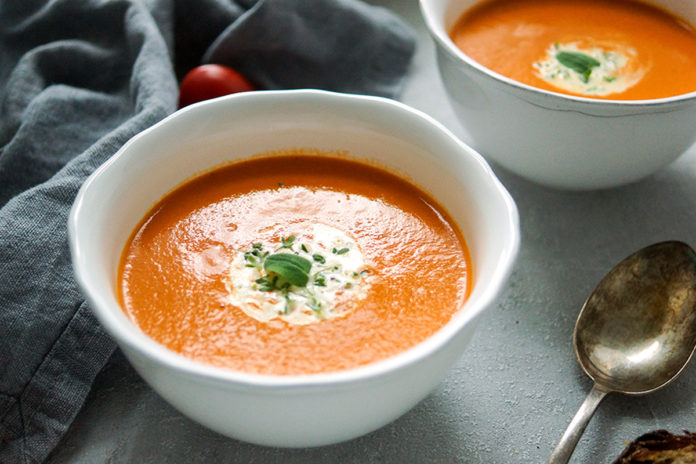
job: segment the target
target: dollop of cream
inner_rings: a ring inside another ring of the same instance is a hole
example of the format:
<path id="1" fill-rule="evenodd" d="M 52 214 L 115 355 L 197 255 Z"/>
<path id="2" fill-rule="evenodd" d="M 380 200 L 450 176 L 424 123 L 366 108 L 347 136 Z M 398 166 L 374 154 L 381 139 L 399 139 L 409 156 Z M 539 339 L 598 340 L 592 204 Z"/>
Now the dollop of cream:
<path id="1" fill-rule="evenodd" d="M 639 82 L 646 72 L 646 67 L 638 65 L 637 51 L 629 47 L 621 47 L 617 45 L 611 49 L 596 47 L 581 48 L 578 43 L 555 43 L 549 46 L 544 57 L 533 64 L 537 76 L 557 88 L 580 95 L 595 96 L 604 96 L 622 92 Z M 559 52 L 581 53 L 596 60 L 599 64 L 593 67 L 589 76 L 585 76 L 562 64 L 557 57 Z"/>
<path id="2" fill-rule="evenodd" d="M 352 311 L 367 294 L 369 283 L 367 278 L 368 270 L 362 253 L 355 240 L 339 229 L 323 224 L 314 224 L 310 233 L 297 234 L 289 247 L 283 247 L 283 243 L 256 243 L 256 248 L 271 253 L 293 253 L 306 259 L 312 263 L 308 282 L 305 287 L 290 286 L 286 289 L 265 290 L 258 281 L 266 276 L 262 266 L 251 265 L 248 256 L 251 249 L 238 250 L 233 256 L 225 283 L 228 294 L 228 303 L 255 319 L 262 322 L 280 319 L 290 324 L 303 325 L 343 316 Z"/>

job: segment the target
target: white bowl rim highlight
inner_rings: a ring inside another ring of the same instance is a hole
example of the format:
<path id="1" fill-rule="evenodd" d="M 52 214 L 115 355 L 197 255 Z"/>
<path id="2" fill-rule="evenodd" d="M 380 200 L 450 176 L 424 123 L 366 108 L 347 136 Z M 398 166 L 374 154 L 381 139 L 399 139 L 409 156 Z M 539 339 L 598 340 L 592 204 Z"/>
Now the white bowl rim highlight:
<path id="1" fill-rule="evenodd" d="M 641 108 L 649 112 L 660 111 L 662 106 L 668 106 L 672 107 L 681 103 L 690 105 L 696 98 L 696 91 L 674 96 L 652 99 L 633 100 L 599 99 L 571 95 L 545 90 L 519 82 L 498 73 L 482 65 L 470 57 L 455 45 L 448 35 L 444 25 L 437 20 L 433 11 L 434 3 L 440 0 L 419 0 L 420 9 L 427 29 L 438 45 L 452 57 L 463 62 L 477 73 L 491 78 L 495 82 L 500 84 L 505 90 L 514 92 L 532 104 L 539 104 L 544 103 L 552 106 L 547 108 L 562 111 L 570 110 L 565 108 L 556 108 L 554 103 L 563 100 L 573 103 L 581 109 L 591 107 L 595 109 L 599 107 L 612 108 Z M 450 3 L 458 0 L 446 0 Z"/>
<path id="2" fill-rule="evenodd" d="M 88 178 L 79 190 L 70 213 L 68 222 L 69 242 L 75 277 L 87 299 L 93 312 L 106 331 L 124 346 L 176 372 L 195 375 L 199 381 L 222 383 L 241 389 L 263 389 L 267 392 L 286 393 L 314 388 L 324 388 L 328 385 L 348 387 L 356 382 L 379 381 L 383 374 L 404 368 L 438 350 L 464 326 L 495 301 L 512 270 L 520 245 L 519 215 L 514 201 L 482 156 L 459 140 L 445 127 L 427 114 L 391 99 L 380 97 L 338 93 L 320 90 L 303 89 L 299 90 L 269 90 L 235 94 L 194 104 L 178 111 L 134 136 Z M 80 253 L 80 221 L 88 220 L 82 217 L 83 203 L 93 184 L 121 159 L 123 154 L 138 140 L 158 131 L 172 119 L 186 117 L 204 109 L 207 105 L 218 105 L 233 100 L 243 102 L 251 99 L 280 99 L 315 99 L 319 101 L 355 101 L 397 112 L 404 118 L 419 118 L 423 124 L 433 126 L 448 143 L 469 155 L 482 171 L 480 175 L 487 179 L 506 207 L 506 226 L 510 232 L 509 242 L 502 251 L 497 268 L 487 288 L 475 301 L 467 300 L 464 310 L 453 316 L 452 320 L 424 341 L 392 357 L 348 370 L 316 374 L 283 376 L 251 373 L 208 365 L 185 357 L 166 348 L 145 335 L 134 323 L 116 315 L 115 310 L 125 315 L 120 305 L 95 290 L 88 274 L 87 258 Z"/>

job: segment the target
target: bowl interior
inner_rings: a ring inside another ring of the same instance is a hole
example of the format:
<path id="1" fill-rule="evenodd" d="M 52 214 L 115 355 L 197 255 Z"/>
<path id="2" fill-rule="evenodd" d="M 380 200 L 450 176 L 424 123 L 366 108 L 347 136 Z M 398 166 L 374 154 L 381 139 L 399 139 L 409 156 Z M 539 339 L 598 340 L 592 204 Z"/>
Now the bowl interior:
<path id="1" fill-rule="evenodd" d="M 575 100 L 588 102 L 596 105 L 619 104 L 632 106 L 640 101 L 610 100 L 599 100 L 581 97 L 574 97 L 559 93 L 547 91 L 519 83 L 488 69 L 475 61 L 458 48 L 450 38 L 449 33 L 461 15 L 472 7 L 488 0 L 420 0 L 420 7 L 425 22 L 431 34 L 442 48 L 447 50 L 449 54 L 459 58 L 468 65 L 506 84 L 543 94 L 553 95 L 568 100 Z M 656 6 L 673 14 L 696 27 L 696 2 L 686 2 L 679 0 L 634 0 Z M 656 99 L 655 101 L 671 101 L 683 99 L 686 95 L 691 96 L 696 95 L 696 91 L 675 97 Z"/>
<path id="2" fill-rule="evenodd" d="M 517 212 L 513 201 L 480 156 L 455 138 L 433 120 L 398 103 L 379 98 L 342 95 L 316 91 L 269 91 L 236 95 L 188 107 L 132 139 L 85 183 L 74 205 L 70 221 L 70 238 L 76 275 L 101 323 L 117 340 L 174 364 L 186 364 L 212 372 L 216 369 L 197 366 L 160 347 L 139 331 L 124 314 L 117 301 L 117 268 L 122 251 L 133 229 L 155 202 L 172 189 L 194 175 L 233 160 L 290 148 L 313 149 L 341 153 L 385 167 L 424 188 L 442 204 L 459 225 L 470 249 L 473 266 L 474 284 L 471 297 L 452 325 L 451 332 L 479 314 L 495 297 L 508 274 L 517 252 L 519 238 Z"/>

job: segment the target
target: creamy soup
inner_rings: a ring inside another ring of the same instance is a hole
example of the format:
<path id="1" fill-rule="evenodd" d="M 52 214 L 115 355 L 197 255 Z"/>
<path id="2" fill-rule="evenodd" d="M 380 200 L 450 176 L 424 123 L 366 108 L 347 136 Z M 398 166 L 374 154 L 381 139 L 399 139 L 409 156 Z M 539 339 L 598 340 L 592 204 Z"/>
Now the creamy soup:
<path id="1" fill-rule="evenodd" d="M 221 167 L 183 184 L 159 201 L 136 228 L 124 251 L 119 269 L 119 290 L 124 311 L 151 338 L 182 355 L 209 364 L 247 372 L 286 375 L 328 372 L 352 368 L 393 356 L 426 339 L 450 320 L 467 298 L 472 284 L 470 259 L 463 236 L 446 211 L 428 194 L 405 180 L 380 168 L 341 157 L 295 151 L 276 156 L 263 156 Z"/>
<path id="2" fill-rule="evenodd" d="M 450 36 L 458 47 L 477 62 L 504 76 L 541 89 L 591 98 L 629 100 L 662 98 L 696 91 L 696 31 L 692 25 L 660 9 L 637 1 L 618 0 L 490 0 L 479 4 L 463 14 L 451 31 Z"/>

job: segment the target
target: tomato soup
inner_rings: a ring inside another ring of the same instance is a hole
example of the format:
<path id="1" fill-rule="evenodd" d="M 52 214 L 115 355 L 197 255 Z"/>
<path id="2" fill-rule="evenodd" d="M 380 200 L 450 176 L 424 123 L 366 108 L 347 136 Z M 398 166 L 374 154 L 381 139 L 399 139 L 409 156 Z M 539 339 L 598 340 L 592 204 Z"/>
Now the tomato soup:
<path id="1" fill-rule="evenodd" d="M 212 365 L 253 373 L 285 375 L 340 371 L 387 358 L 420 343 L 448 322 L 467 298 L 471 287 L 471 264 L 465 240 L 447 213 L 432 197 L 409 182 L 378 167 L 337 156 L 295 151 L 276 156 L 262 156 L 220 167 L 182 184 L 157 203 L 136 228 L 123 253 L 119 270 L 119 293 L 125 313 L 151 338 L 182 355 Z"/>
<path id="2" fill-rule="evenodd" d="M 491 70 L 522 83 L 546 90 L 591 98 L 625 100 L 651 99 L 674 96 L 696 91 L 696 31 L 692 25 L 660 9 L 637 1 L 619 0 L 488 0 L 464 13 L 450 32 L 453 42 L 470 57 Z"/>

